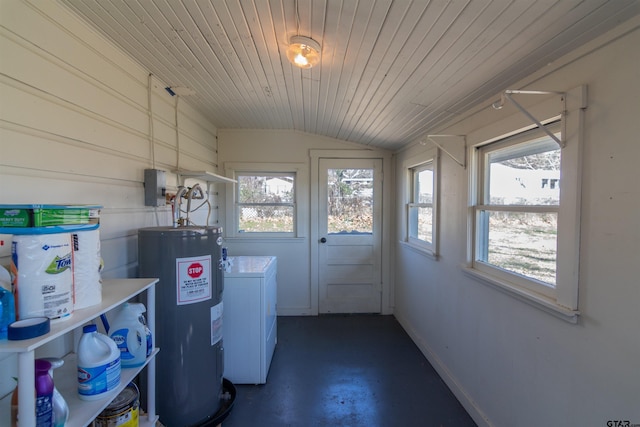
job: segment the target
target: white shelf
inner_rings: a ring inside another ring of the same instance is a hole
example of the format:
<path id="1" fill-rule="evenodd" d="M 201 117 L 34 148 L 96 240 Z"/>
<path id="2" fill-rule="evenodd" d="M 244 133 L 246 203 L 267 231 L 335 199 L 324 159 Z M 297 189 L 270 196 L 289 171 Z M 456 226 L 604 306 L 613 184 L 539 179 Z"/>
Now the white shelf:
<path id="1" fill-rule="evenodd" d="M 75 310 L 73 314 L 67 318 L 59 320 L 55 320 L 51 322 L 51 329 L 49 333 L 45 335 L 31 339 L 14 341 L 4 340 L 0 342 L 0 353 L 19 353 L 32 351 L 41 346 L 77 328 L 107 312 L 132 298 L 157 283 L 158 279 L 144 279 L 126 279 L 104 280 L 102 285 L 103 291 L 103 295 L 101 304 L 78 310 Z"/>
<path id="2" fill-rule="evenodd" d="M 141 279 L 119 279 L 105 280 L 103 284 L 101 304 L 75 311 L 68 319 L 51 321 L 51 329 L 48 334 L 28 340 L 0 342 L 0 353 L 15 353 L 18 357 L 19 382 L 25 384 L 34 383 L 34 353 L 37 348 L 89 322 L 143 292 L 148 290 L 147 301 L 148 325 L 154 335 L 155 331 L 155 285 L 159 280 L 151 277 Z M 159 349 L 155 349 L 142 367 L 122 369 L 120 386 L 101 399 L 94 401 L 81 401 L 77 395 L 77 370 L 76 355 L 71 353 L 65 357 L 65 364 L 54 372 L 54 380 L 56 387 L 64 397 L 70 409 L 70 418 L 68 423 L 69 427 L 84 426 L 90 423 L 143 368 L 149 366 L 149 382 L 155 384 L 155 356 Z M 19 388 L 19 395 L 21 419 L 28 425 L 35 424 L 35 401 L 33 393 L 28 389 Z M 150 393 L 148 402 L 149 416 L 141 417 L 141 426 L 153 426 L 157 418 L 155 412 L 155 393 Z M 3 409 L 10 407 L 11 394 L 0 401 L 1 414 L 0 425 L 9 425 L 10 412 Z"/>
<path id="3" fill-rule="evenodd" d="M 68 422 L 64 427 L 81 427 L 87 425 L 87 420 L 94 420 L 110 402 L 142 371 L 158 352 L 157 347 L 141 367 L 129 368 L 122 368 L 120 384 L 115 390 L 105 394 L 103 398 L 95 401 L 89 401 L 81 400 L 78 396 L 77 389 L 78 385 L 77 380 L 77 355 L 73 353 L 66 356 L 64 365 L 54 371 L 54 382 L 57 389 L 63 396 L 69 407 L 70 416 Z M 147 417 L 140 417 L 140 421 L 150 421 L 149 425 L 153 425 L 154 420 L 147 420 Z"/>
<path id="4" fill-rule="evenodd" d="M 214 183 L 237 183 L 237 181 L 233 179 L 222 176 L 211 172 L 205 171 L 177 171 L 176 173 L 180 179 L 192 178 Z"/>

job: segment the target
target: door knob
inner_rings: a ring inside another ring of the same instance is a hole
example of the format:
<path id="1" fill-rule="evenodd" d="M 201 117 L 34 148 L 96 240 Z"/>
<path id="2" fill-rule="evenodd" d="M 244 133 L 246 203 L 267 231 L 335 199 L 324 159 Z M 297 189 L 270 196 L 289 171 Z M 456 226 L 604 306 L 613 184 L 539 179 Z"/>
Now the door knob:
<path id="1" fill-rule="evenodd" d="M 321 243 L 326 243 L 327 239 L 324 237 L 323 236 L 320 240 Z"/>

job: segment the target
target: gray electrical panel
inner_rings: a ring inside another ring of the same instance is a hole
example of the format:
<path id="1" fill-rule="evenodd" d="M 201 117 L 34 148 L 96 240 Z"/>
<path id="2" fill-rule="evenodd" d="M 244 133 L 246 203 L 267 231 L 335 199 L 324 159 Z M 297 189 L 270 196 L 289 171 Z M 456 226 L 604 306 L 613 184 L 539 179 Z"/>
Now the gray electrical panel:
<path id="1" fill-rule="evenodd" d="M 165 171 L 154 169 L 145 169 L 144 174 L 144 184 L 145 206 L 164 206 L 166 203 L 165 197 L 166 189 L 166 184 Z"/>

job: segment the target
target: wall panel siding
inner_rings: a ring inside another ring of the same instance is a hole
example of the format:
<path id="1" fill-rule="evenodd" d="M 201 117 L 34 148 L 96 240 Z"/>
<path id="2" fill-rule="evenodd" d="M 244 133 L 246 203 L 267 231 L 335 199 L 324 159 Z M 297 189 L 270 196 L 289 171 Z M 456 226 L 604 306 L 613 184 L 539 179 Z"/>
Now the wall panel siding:
<path id="1" fill-rule="evenodd" d="M 174 174 L 176 168 L 216 171 L 217 159 L 216 128 L 183 101 L 179 102 L 165 91 L 165 84 L 149 76 L 137 63 L 119 53 L 108 41 L 98 36 L 61 6 L 41 1 L 25 2 L 4 3 L 0 32 L 0 48 L 12 61 L 0 61 L 0 142 L 3 154 L 0 161 L 1 195 L 3 203 L 87 203 L 104 205 L 102 228 L 129 230 L 132 222 L 139 226 L 152 225 L 157 222 L 154 208 L 143 207 L 143 170 L 153 166 L 166 170 L 168 191 L 174 191 L 178 182 Z M 114 209 L 133 209 L 122 222 L 108 211 Z M 27 176 L 31 191 L 25 193 L 22 188 Z M 151 128 L 149 121 L 149 98 L 153 120 Z M 6 262 L 6 253 L 0 253 L 1 260 Z M 161 215 L 163 221 L 168 221 L 167 215 Z M 151 97 L 147 88 L 151 83 Z M 176 115 L 179 120 L 176 132 Z"/>
<path id="2" fill-rule="evenodd" d="M 137 228 L 171 224 L 171 206 L 157 208 L 144 206 L 143 181 L 145 168 L 155 167 L 167 171 L 167 191 L 175 192 L 178 181 L 174 172 L 180 167 L 216 172 L 217 156 L 216 128 L 209 120 L 194 112 L 186 100 L 178 102 L 165 91 L 166 84 L 153 77 L 136 62 L 124 55 L 103 37 L 94 32 L 56 1 L 2 1 L 0 17 L 0 125 L 0 204 L 62 203 L 102 205 L 100 233 L 105 278 L 137 276 Z M 15 376 L 16 365 L 14 356 L 0 360 L 2 379 Z M 0 246 L 0 265 L 9 265 L 10 245 Z M 13 382 L 0 381 L 0 398 L 13 390 Z M 153 116 L 153 129 L 149 122 L 149 97 Z M 10 242 L 12 236 L 0 234 L 0 239 Z M 212 205 L 217 205 L 216 196 L 211 196 Z M 176 114 L 178 119 L 179 142 L 176 130 Z"/>
<path id="3" fill-rule="evenodd" d="M 636 19 L 636 26 L 626 26 L 578 50 L 557 65 L 551 65 L 519 83 L 516 87 L 562 92 L 583 84 L 588 86 L 588 107 L 585 111 L 582 169 L 582 195 L 580 248 L 579 321 L 573 325 L 487 286 L 462 273 L 466 257 L 469 178 L 466 171 L 447 156 L 442 154 L 441 180 L 440 255 L 438 260 L 426 259 L 400 244 L 397 250 L 395 284 L 395 315 L 479 424 L 499 426 L 586 425 L 606 425 L 611 419 L 640 420 L 640 369 L 640 343 L 638 337 L 640 289 L 638 285 L 640 196 L 637 162 L 640 157 L 638 109 L 640 86 L 635 84 L 640 68 L 640 57 L 632 54 L 640 42 L 640 28 Z M 494 110 L 488 102 L 440 133 L 466 136 L 470 146 L 500 135 L 508 123 L 514 131 L 528 119 L 513 109 Z M 398 234 L 402 239 L 405 202 L 399 196 L 396 208 Z M 405 170 L 397 170 L 396 194 L 402 195 L 407 185 Z M 398 165 L 424 148 L 417 144 L 398 155 Z"/>

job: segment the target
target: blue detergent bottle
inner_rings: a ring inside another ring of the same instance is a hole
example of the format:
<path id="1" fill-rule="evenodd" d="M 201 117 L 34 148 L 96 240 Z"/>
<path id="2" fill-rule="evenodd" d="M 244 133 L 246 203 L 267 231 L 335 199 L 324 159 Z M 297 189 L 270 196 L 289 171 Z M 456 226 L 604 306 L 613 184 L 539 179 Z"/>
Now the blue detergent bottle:
<path id="1" fill-rule="evenodd" d="M 8 326 L 16 320 L 15 315 L 15 302 L 13 293 L 11 291 L 7 290 L 0 286 L 0 340 L 6 340 L 8 336 Z"/>

